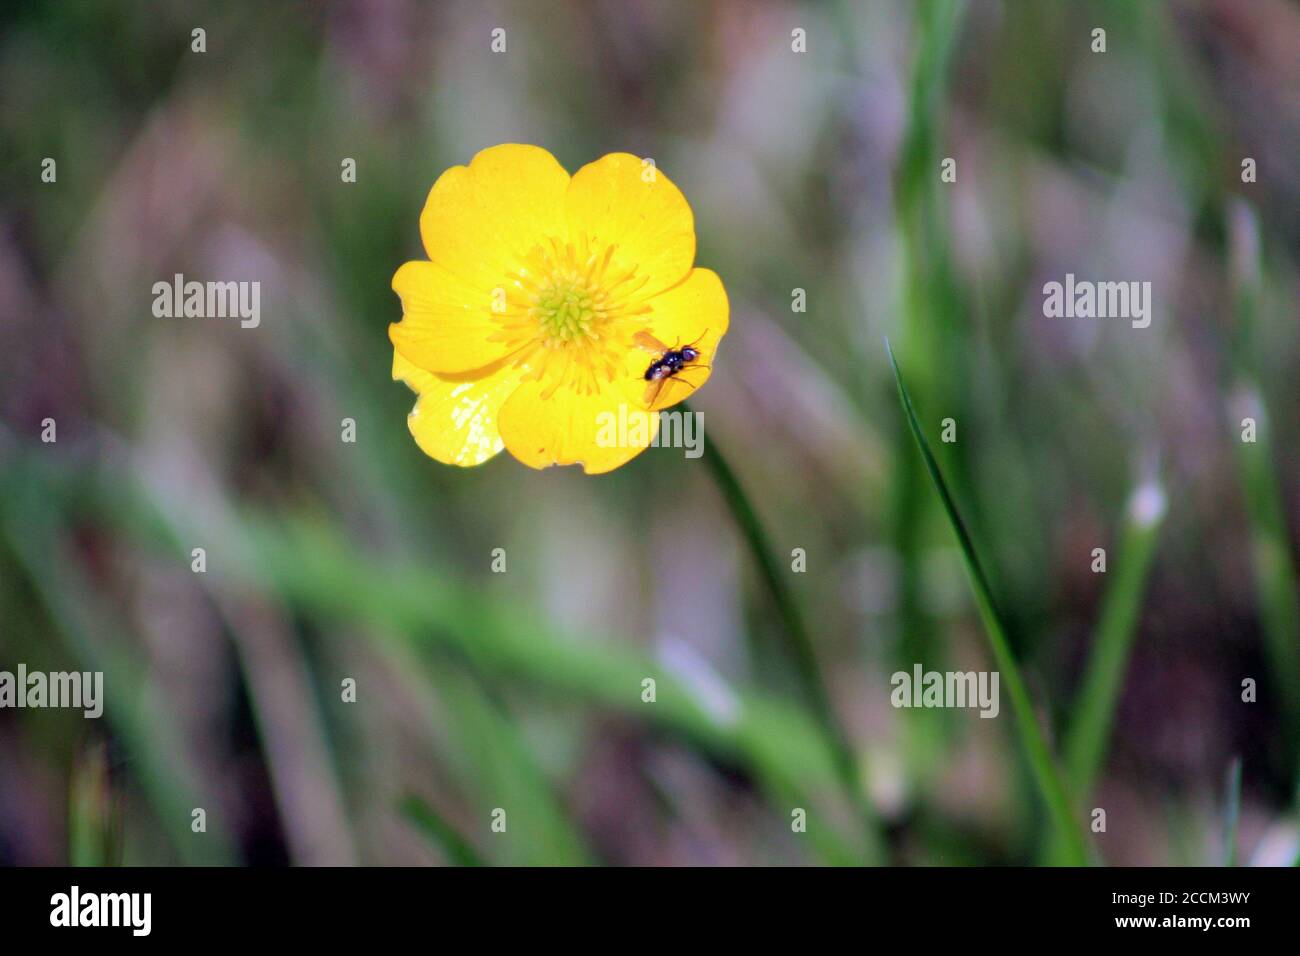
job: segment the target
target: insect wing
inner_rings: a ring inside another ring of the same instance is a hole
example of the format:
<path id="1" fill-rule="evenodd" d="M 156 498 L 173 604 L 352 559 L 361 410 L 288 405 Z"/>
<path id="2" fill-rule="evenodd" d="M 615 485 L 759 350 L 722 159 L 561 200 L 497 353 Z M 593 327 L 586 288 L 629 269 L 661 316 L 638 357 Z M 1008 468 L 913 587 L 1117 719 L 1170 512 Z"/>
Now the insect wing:
<path id="1" fill-rule="evenodd" d="M 647 331 L 642 330 L 635 333 L 632 338 L 633 343 L 643 350 L 657 355 L 661 355 L 669 351 L 668 347 Z"/>
<path id="2" fill-rule="evenodd" d="M 644 395 L 644 403 L 648 406 L 652 407 L 657 400 L 665 384 L 669 379 L 669 375 L 649 381 L 647 384 Z"/>

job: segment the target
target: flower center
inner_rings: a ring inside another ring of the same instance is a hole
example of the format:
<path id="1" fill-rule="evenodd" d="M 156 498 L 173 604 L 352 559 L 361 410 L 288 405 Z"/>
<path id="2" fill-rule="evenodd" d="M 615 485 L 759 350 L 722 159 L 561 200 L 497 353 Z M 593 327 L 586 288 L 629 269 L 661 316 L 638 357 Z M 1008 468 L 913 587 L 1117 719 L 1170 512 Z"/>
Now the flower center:
<path id="1" fill-rule="evenodd" d="M 553 273 L 540 285 L 528 314 L 538 323 L 539 336 L 547 348 L 563 347 L 582 340 L 594 341 L 600 338 L 598 331 L 607 318 L 609 302 L 605 291 L 578 270 L 569 269 Z"/>
<path id="2" fill-rule="evenodd" d="M 496 310 L 499 327 L 492 337 L 508 345 L 525 371 L 525 379 L 547 382 L 546 397 L 561 387 L 589 395 L 628 375 L 628 356 L 633 334 L 644 326 L 650 307 L 640 294 L 648 279 L 634 267 L 618 262 L 615 247 L 583 236 L 571 241 L 557 237 L 538 243 L 511 271 L 507 283 L 501 287 L 505 294 L 504 307 Z"/>

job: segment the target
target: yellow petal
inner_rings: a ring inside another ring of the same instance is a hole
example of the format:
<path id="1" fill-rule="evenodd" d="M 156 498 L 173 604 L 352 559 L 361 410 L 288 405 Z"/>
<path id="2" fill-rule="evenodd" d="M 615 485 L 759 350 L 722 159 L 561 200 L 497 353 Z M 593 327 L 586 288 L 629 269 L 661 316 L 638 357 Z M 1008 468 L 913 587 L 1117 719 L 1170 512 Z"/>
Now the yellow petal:
<path id="1" fill-rule="evenodd" d="M 504 446 L 496 423 L 503 404 L 518 386 L 520 371 L 506 362 L 478 378 L 461 380 L 439 376 L 418 367 L 395 351 L 392 375 L 395 380 L 403 380 L 419 395 L 418 400 L 408 416 L 408 428 L 423 452 L 442 463 L 469 466 L 480 464 L 497 454 Z"/>
<path id="2" fill-rule="evenodd" d="M 433 372 L 462 373 L 480 369 L 504 357 L 513 347 L 501 338 L 500 305 L 494 312 L 492 292 L 466 282 L 435 262 L 413 261 L 403 265 L 393 277 L 392 287 L 401 299 L 404 317 L 400 323 L 389 325 L 389 336 L 396 349 L 414 365 Z"/>
<path id="3" fill-rule="evenodd" d="M 665 381 L 651 407 L 662 410 L 687 398 L 709 378 L 717 347 L 729 324 L 729 301 L 720 279 L 712 270 L 696 268 L 685 281 L 650 300 L 647 330 L 657 339 L 671 348 L 679 349 L 685 345 L 693 345 L 701 353 L 696 361 Z"/>
<path id="4" fill-rule="evenodd" d="M 649 446 L 658 430 L 658 414 L 647 412 L 625 386 L 588 394 L 564 387 L 553 390 L 543 381 L 523 382 L 502 407 L 499 419 L 500 434 L 513 457 L 534 468 L 581 463 L 588 474 L 605 473 L 621 466 Z"/>
<path id="5" fill-rule="evenodd" d="M 624 271 L 636 269 L 629 289 L 636 299 L 647 297 L 678 283 L 692 267 L 695 253 L 695 235 L 692 210 L 679 189 L 659 170 L 630 154 L 615 152 L 581 168 L 572 178 L 567 191 L 566 208 L 570 240 L 577 244 L 588 242 L 594 249 L 614 245 L 613 265 Z"/>
<path id="6" fill-rule="evenodd" d="M 570 176 L 547 150 L 531 145 L 505 144 L 480 151 L 467 166 L 454 166 L 441 175 L 430 192 L 419 223 L 428 258 L 487 295 L 523 266 L 523 259 L 532 248 L 550 238 L 564 235 L 564 203 Z"/>

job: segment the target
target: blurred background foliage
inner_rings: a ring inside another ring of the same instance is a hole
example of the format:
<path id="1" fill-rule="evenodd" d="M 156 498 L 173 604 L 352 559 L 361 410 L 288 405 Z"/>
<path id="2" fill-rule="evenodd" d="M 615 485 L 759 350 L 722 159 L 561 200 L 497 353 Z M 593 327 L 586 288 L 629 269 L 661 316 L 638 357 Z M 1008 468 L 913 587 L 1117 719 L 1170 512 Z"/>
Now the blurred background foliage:
<path id="1" fill-rule="evenodd" d="M 0 14 L 0 669 L 104 670 L 108 708 L 98 723 L 67 711 L 0 710 L 0 862 L 175 863 L 1003 864 L 1058 860 L 1007 701 L 996 721 L 965 711 L 893 710 L 892 671 L 993 667 L 954 539 L 908 433 L 881 342 L 892 339 L 919 417 L 978 547 L 1038 716 L 1083 827 L 1093 806 L 1107 809 L 1107 832 L 1086 836 L 1095 860 L 1118 864 L 1294 861 L 1300 681 L 1297 253 L 1300 238 L 1300 11 L 1285 0 L 1153 2 L 461 2 L 183 3 L 27 1 Z M 734 317 L 711 382 L 694 403 L 758 509 L 781 569 L 803 547 L 808 571 L 788 574 L 869 797 L 865 816 L 849 809 L 816 714 L 804 705 L 768 591 L 707 470 L 672 449 L 651 450 L 609 477 L 528 470 L 507 457 L 464 471 L 424 459 L 405 429 L 413 395 L 389 379 L 396 266 L 422 256 L 416 220 L 439 172 L 507 140 L 545 145 L 571 171 L 611 150 L 652 156 L 692 202 L 701 263 L 724 277 Z M 1153 283 L 1153 323 L 1043 318 L 1042 285 L 1065 275 Z M 186 278 L 261 281 L 262 324 L 152 316 L 153 282 Z M 1239 441 L 1245 415 L 1261 423 L 1255 445 Z M 792 808 L 808 810 L 808 833 L 791 833 Z M 1107 548 L 1108 572 L 1092 574 L 1092 548 Z M 40 181 L 42 158 L 57 159 L 57 183 Z M 492 809 L 508 811 L 507 833 L 490 832 Z M 506 549 L 507 574 L 490 572 L 492 549 Z M 957 182 L 940 183 L 943 158 L 957 159 Z M 356 420 L 356 444 L 340 441 L 341 419 Z M 1256 160 L 1258 182 L 1241 182 L 1242 158 Z M 656 703 L 641 702 L 643 678 L 658 680 Z M 1258 702 L 1240 701 L 1245 677 L 1258 681 Z M 938 441 L 945 417 L 957 422 L 957 442 Z M 40 442 L 43 419 L 57 421 L 57 443 Z M 207 573 L 191 573 L 194 547 L 206 549 Z M 194 807 L 206 809 L 207 833 L 191 832 Z M 1239 807 L 1228 769 L 1241 759 Z"/>

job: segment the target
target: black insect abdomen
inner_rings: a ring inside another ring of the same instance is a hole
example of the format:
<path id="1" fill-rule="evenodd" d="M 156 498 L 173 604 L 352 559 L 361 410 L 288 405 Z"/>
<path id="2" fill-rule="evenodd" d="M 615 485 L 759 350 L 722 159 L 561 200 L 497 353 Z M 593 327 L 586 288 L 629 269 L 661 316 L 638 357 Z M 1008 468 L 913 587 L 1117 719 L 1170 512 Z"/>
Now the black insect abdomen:
<path id="1" fill-rule="evenodd" d="M 661 357 L 650 365 L 645 374 L 644 378 L 648 381 L 656 381 L 674 375 L 682 370 L 691 359 L 682 351 L 666 351 Z"/>

